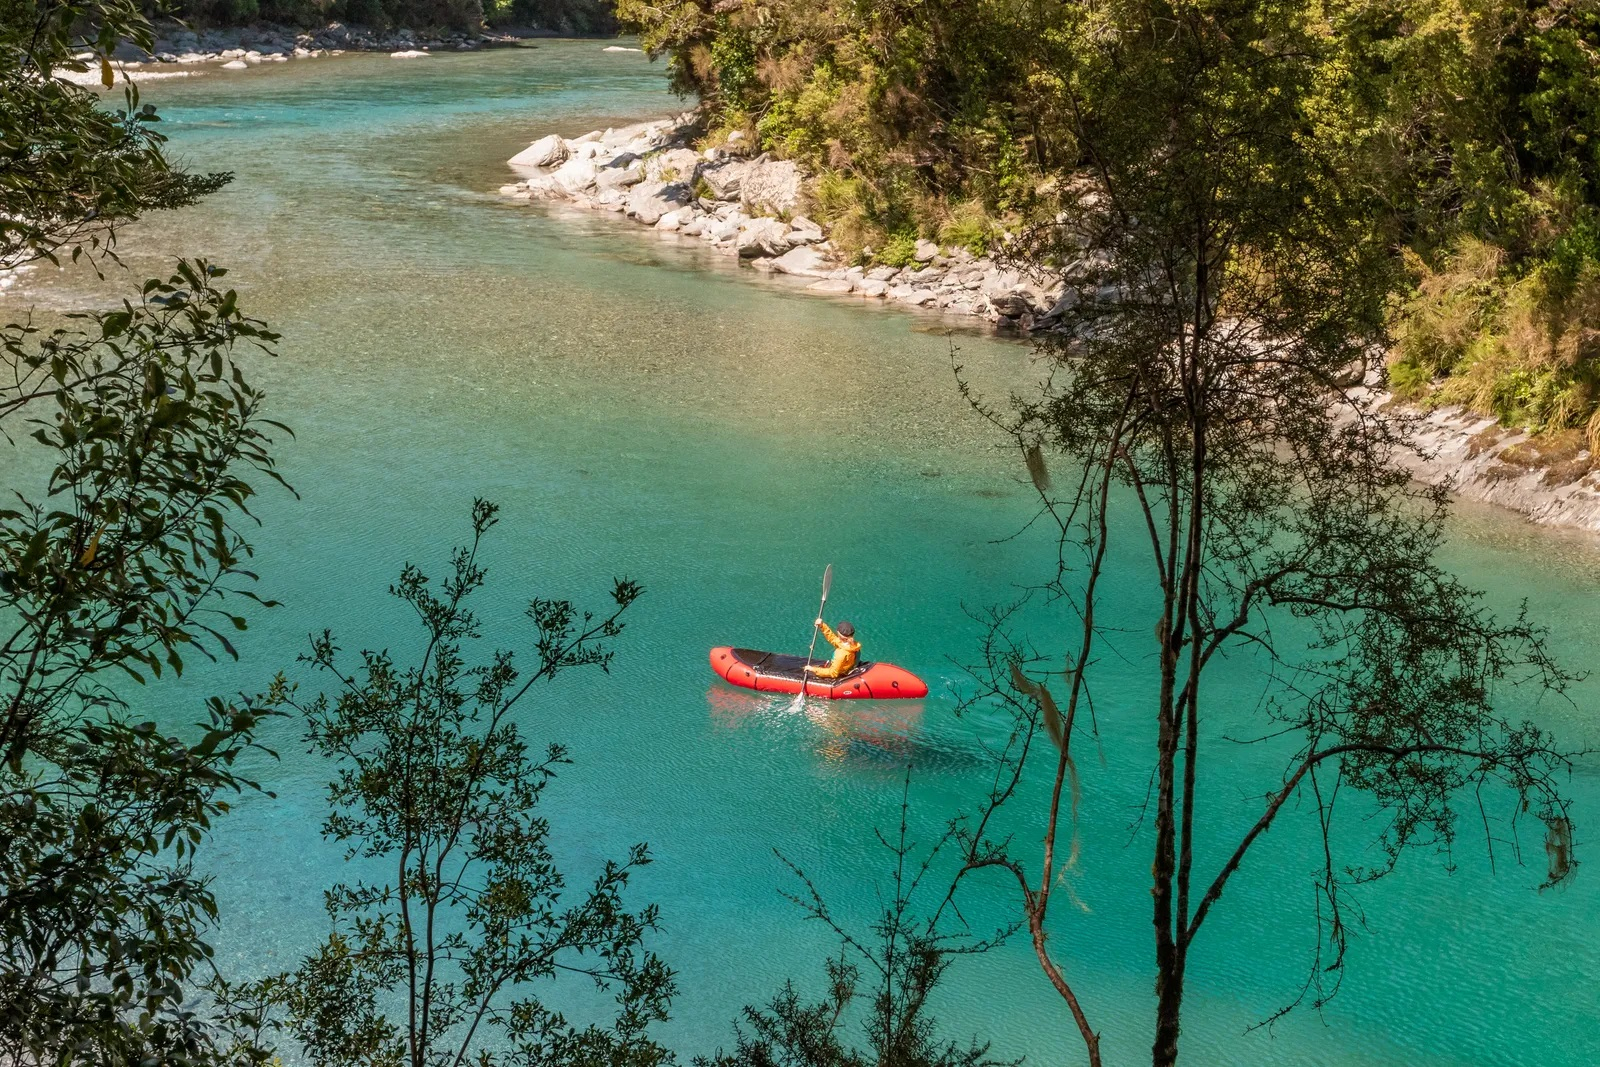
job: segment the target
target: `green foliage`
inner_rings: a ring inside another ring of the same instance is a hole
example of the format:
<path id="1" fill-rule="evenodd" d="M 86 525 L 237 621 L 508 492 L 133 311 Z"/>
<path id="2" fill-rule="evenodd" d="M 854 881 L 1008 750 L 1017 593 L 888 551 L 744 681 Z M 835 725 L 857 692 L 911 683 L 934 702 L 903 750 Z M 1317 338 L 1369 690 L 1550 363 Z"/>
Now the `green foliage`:
<path id="1" fill-rule="evenodd" d="M 903 796 L 898 837 L 892 841 L 880 831 L 877 838 L 893 857 L 892 888 L 868 934 L 856 934 L 841 924 L 814 883 L 796 865 L 783 860 L 804 885 L 804 894 L 791 896 L 810 919 L 825 924 L 840 940 L 839 956 L 825 961 L 826 991 L 819 1001 L 807 1002 L 790 981 L 763 1007 L 747 1006 L 735 1026 L 735 1051 L 695 1060 L 695 1067 L 1014 1067 L 1020 1062 L 991 1060 L 989 1044 L 974 1040 L 965 1044 L 941 1039 L 929 1004 L 954 959 L 989 951 L 1011 932 L 1003 929 L 994 939 L 981 940 L 943 930 L 945 913 L 955 911 L 947 896 L 930 912 L 919 912 L 917 896 L 928 890 L 929 876 L 954 834 L 947 831 L 921 859 L 915 858 L 908 836 L 909 800 Z M 858 1018 L 864 1043 L 849 1040 Z"/>
<path id="2" fill-rule="evenodd" d="M 486 580 L 478 558 L 483 537 L 496 522 L 493 504 L 474 504 L 472 542 L 454 553 L 450 575 L 436 588 L 418 568 L 408 565 L 391 592 L 414 611 L 422 632 L 417 657 L 399 664 L 386 652 L 363 652 L 349 673 L 330 634 L 315 638 L 307 661 L 337 682 L 337 695 L 301 702 L 290 689 L 283 701 L 303 714 L 312 749 L 335 763 L 324 833 L 388 874 L 337 885 L 326 895 L 332 933 L 293 975 L 267 983 L 288 1008 L 288 1024 L 313 1063 L 327 1065 L 476 1063 L 593 1064 L 654 1067 L 670 1057 L 646 1035 L 651 1024 L 664 1019 L 674 988 L 671 971 L 643 943 L 657 929 L 656 909 L 629 911 L 623 899 L 631 878 L 650 858 L 640 844 L 621 862 L 608 862 L 573 903 L 549 846 L 544 793 L 567 756 L 559 744 L 533 756 L 513 716 L 532 689 L 575 667 L 608 667 L 622 614 L 641 592 L 631 581 L 616 582 L 611 610 L 597 617 L 563 600 L 534 599 L 527 608 L 537 660 L 525 676 L 506 650 L 469 665 L 465 646 L 480 636 L 479 622 L 466 603 Z M 616 1010 L 609 1025 L 575 1025 L 543 1003 L 534 987 L 567 975 L 615 992 Z"/>
<path id="3" fill-rule="evenodd" d="M 817 197 L 832 202 L 848 187 L 850 203 L 817 212 L 834 225 L 834 243 L 853 259 L 909 230 L 979 251 L 992 243 L 976 219 L 981 214 L 1014 230 L 1047 220 L 1060 208 L 1059 197 L 1094 161 L 1078 140 L 1072 96 L 1089 108 L 1136 107 L 1131 99 L 1099 99 L 1094 88 L 1073 81 L 1084 50 L 1117 51 L 1120 33 L 1097 4 L 1026 5 L 998 0 L 867 5 L 848 0 L 699 0 L 666 6 L 636 0 L 618 0 L 619 18 L 640 31 L 651 54 L 670 56 L 674 88 L 701 98 L 716 125 L 756 129 L 761 148 L 804 162 L 835 190 Z M 1587 303 L 1562 296 L 1600 262 L 1600 16 L 1596 6 L 1561 0 L 1342 0 L 1317 10 L 1316 61 L 1305 70 L 1307 130 L 1329 148 L 1359 154 L 1380 196 L 1369 223 L 1391 243 L 1443 271 L 1472 242 L 1491 249 L 1499 264 L 1483 284 L 1490 305 L 1528 300 L 1568 323 L 1546 333 L 1600 328 Z M 1504 418 L 1583 423 L 1600 410 L 1600 397 L 1584 383 L 1596 374 L 1593 355 L 1578 356 L 1582 365 L 1554 371 L 1536 350 L 1516 348 L 1536 332 L 1495 326 L 1490 312 L 1472 337 L 1461 336 L 1453 361 L 1470 346 L 1499 355 L 1458 364 L 1495 380 L 1462 382 L 1449 393 Z M 1391 327 L 1404 334 L 1436 294 L 1420 293 L 1417 307 L 1397 302 Z M 1457 371 L 1403 342 L 1397 356 L 1449 378 Z M 1178 2 L 1162 18 L 1222 18 L 1210 3 Z M 1536 274 L 1548 295 L 1514 293 Z M 1310 16 L 1311 6 L 1290 3 L 1283 11 Z"/>
<path id="4" fill-rule="evenodd" d="M 1043 561 L 1074 635 L 1057 697 L 1021 672 L 1026 652 L 998 620 L 980 677 L 985 699 L 1004 693 L 1015 723 L 998 761 L 994 798 L 980 818 L 959 826 L 970 867 L 1006 867 L 1024 883 L 1020 904 L 1045 971 L 1097 1066 L 1100 1038 L 1044 934 L 1048 887 L 1057 882 L 1078 792 L 1071 743 L 1078 714 L 1089 707 L 1102 725 L 1097 664 L 1148 663 L 1144 700 L 1110 711 L 1154 718 L 1134 747 L 1149 775 L 1148 826 L 1156 1004 L 1152 1064 L 1177 1063 L 1190 961 L 1235 872 L 1271 845 L 1268 832 L 1281 813 L 1301 806 L 1321 832 L 1306 921 L 1317 931 L 1304 985 L 1286 997 L 1320 1006 L 1339 989 L 1357 895 L 1415 850 L 1449 852 L 1462 825 L 1536 818 L 1550 836 L 1548 885 L 1571 874 L 1567 755 L 1545 731 L 1505 710 L 1506 689 L 1522 681 L 1533 698 L 1562 693 L 1573 679 L 1550 659 L 1542 630 L 1520 615 L 1499 620 L 1437 561 L 1444 541 L 1446 494 L 1416 487 L 1395 460 L 1410 443 L 1410 422 L 1377 409 L 1352 371 L 1382 338 L 1401 277 L 1392 251 L 1399 222 L 1373 169 L 1402 133 L 1360 115 L 1369 85 L 1351 74 L 1345 38 L 1329 33 L 1322 9 L 1303 5 L 1111 0 L 1081 7 L 1063 61 L 1077 141 L 1093 167 L 1061 172 L 1062 214 L 1020 241 L 1025 259 L 1098 263 L 1096 289 L 1060 314 L 1062 331 L 1041 341 L 1044 386 L 1007 425 L 1061 536 Z M 1457 342 L 1523 320 L 1559 294 L 1543 279 L 1497 303 L 1493 255 L 1458 280 L 1442 281 L 1402 377 L 1465 361 Z M 1216 826 L 1204 772 L 1222 735 L 1270 739 L 1271 768 L 1239 790 L 1264 798 L 1255 820 L 1207 847 L 1222 865 L 1196 861 L 1196 827 Z M 1049 778 L 1025 794 L 1053 798 L 1028 823 L 1048 827 L 1040 859 L 991 825 L 1017 782 L 1042 770 Z M 1528 409 L 1555 405 L 1563 391 L 1548 360 L 1538 373 L 1499 374 L 1500 403 Z M 1359 794 L 1363 820 L 1378 828 L 1372 853 L 1349 855 L 1340 817 Z M 1217 719 L 1217 704 L 1239 689 L 1238 668 L 1259 672 L 1259 697 Z M 1156 619 L 1134 626 L 1121 610 L 1134 572 Z M 1053 491 L 1042 458 L 1048 448 L 1076 475 Z M 1029 763 L 1029 745 L 1042 733 L 1060 749 Z M 1117 590 L 1102 587 L 1107 560 L 1117 560 Z M 1025 879 L 1022 858 L 1038 863 L 1034 882 Z"/>
<path id="5" fill-rule="evenodd" d="M 0 1000 L 0 1062 L 18 1065 L 85 1063 L 246 1064 L 266 1059 L 248 1014 L 216 1000 L 197 1011 L 197 993 L 215 975 L 208 941 L 218 910 L 206 877 L 195 870 L 195 851 L 235 793 L 256 788 L 236 764 L 255 750 L 261 709 L 212 700 L 193 730 L 167 731 L 130 713 L 122 687 L 182 670 L 187 657 L 234 654 L 230 635 L 247 624 L 228 599 L 254 601 L 245 528 L 257 480 L 276 481 L 270 422 L 235 350 L 269 349 L 276 335 L 241 312 L 220 268 L 185 261 L 112 310 L 71 316 L 49 332 L 24 322 L 1 326 L 0 425 L 17 461 L 0 516 L 0 612 L 9 632 L 0 649 Z M 164 157 L 154 111 L 129 90 L 122 112 L 100 111 L 94 92 L 52 77 L 61 70 L 98 70 L 110 87 L 109 54 L 121 38 L 148 46 L 151 29 L 134 2 L 51 2 L 0 5 L 0 265 L 107 253 L 120 224 L 150 210 L 183 206 L 227 180 L 175 171 Z M 20 474 L 38 464 L 46 475 L 30 486 Z"/>
<path id="6" fill-rule="evenodd" d="M 100 2 L 52 2 L 36 5 L 14 4 L 0 10 L 0 206 L 0 271 L 37 258 L 55 259 L 61 251 L 102 251 L 114 225 L 153 210 L 185 206 L 226 183 L 228 175 L 195 176 L 172 169 L 162 153 L 155 108 L 140 103 L 136 89 L 128 87 L 123 110 L 105 111 L 92 90 L 51 77 L 54 72 L 99 70 L 106 87 L 112 86 L 112 69 L 104 59 L 81 61 L 73 57 L 85 51 L 106 57 L 122 37 L 148 42 L 150 29 L 132 0 Z M 82 26 L 92 26 L 92 37 L 80 38 Z"/>
<path id="7" fill-rule="evenodd" d="M 903 231 L 890 235 L 875 257 L 878 262 L 888 266 L 905 267 L 915 262 L 914 255 L 917 238 L 915 234 Z"/>

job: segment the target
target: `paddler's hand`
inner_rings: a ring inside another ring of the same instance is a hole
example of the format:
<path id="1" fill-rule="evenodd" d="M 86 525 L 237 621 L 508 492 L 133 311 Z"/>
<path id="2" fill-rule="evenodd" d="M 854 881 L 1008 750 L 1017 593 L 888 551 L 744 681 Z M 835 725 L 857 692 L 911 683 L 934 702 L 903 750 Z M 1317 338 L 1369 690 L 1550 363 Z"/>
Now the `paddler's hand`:
<path id="1" fill-rule="evenodd" d="M 814 628 L 818 628 L 820 629 L 823 624 L 823 619 L 819 616 L 814 623 Z"/>

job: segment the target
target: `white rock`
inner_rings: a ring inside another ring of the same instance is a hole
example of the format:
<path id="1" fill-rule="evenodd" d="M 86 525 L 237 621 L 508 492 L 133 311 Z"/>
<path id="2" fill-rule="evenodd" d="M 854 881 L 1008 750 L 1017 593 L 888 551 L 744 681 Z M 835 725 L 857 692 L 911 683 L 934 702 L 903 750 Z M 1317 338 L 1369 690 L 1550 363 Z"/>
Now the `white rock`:
<path id="1" fill-rule="evenodd" d="M 772 261 L 772 269 L 779 273 L 803 277 L 820 277 L 826 275 L 832 268 L 830 261 L 820 253 L 809 247 L 802 245 L 794 247 Z"/>
<path id="2" fill-rule="evenodd" d="M 920 238 L 915 244 L 913 258 L 920 263 L 927 263 L 939 256 L 939 247 L 932 242 Z"/>
<path id="3" fill-rule="evenodd" d="M 679 181 L 692 185 L 702 162 L 698 154 L 691 150 L 680 148 L 661 152 L 649 158 L 645 165 L 647 176 L 653 180 L 666 180 Z"/>
<path id="4" fill-rule="evenodd" d="M 702 167 L 700 175 L 716 199 L 722 201 L 739 200 L 742 181 L 747 168 L 745 163 L 734 161 L 722 161 L 713 166 Z"/>
<path id="5" fill-rule="evenodd" d="M 678 231 L 685 236 L 699 236 L 705 231 L 706 225 L 706 220 L 705 216 L 697 215 L 682 225 Z"/>
<path id="6" fill-rule="evenodd" d="M 855 291 L 860 295 L 868 297 L 882 298 L 887 292 L 889 287 L 887 283 L 881 280 L 865 279 L 856 283 Z"/>
<path id="7" fill-rule="evenodd" d="M 791 213 L 800 202 L 802 180 L 799 168 L 791 161 L 769 161 L 748 164 L 740 180 L 739 197 L 746 206 L 757 210 L 774 213 Z"/>
<path id="8" fill-rule="evenodd" d="M 738 252 L 742 258 L 752 258 L 760 256 L 781 256 L 791 248 L 787 225 L 779 220 L 770 218 L 754 218 L 740 229 L 737 242 Z"/>
<path id="9" fill-rule="evenodd" d="M 851 279 L 830 279 L 821 280 L 810 284 L 807 288 L 814 291 L 833 294 L 848 294 L 854 290 L 855 284 Z"/>
<path id="10" fill-rule="evenodd" d="M 872 268 L 866 275 L 867 279 L 875 281 L 889 282 L 895 279 L 900 273 L 900 268 L 885 265 Z"/>
<path id="11" fill-rule="evenodd" d="M 219 53 L 220 57 L 225 60 L 230 60 L 243 58 L 246 53 L 244 49 L 236 48 L 225 50 Z"/>
<path id="12" fill-rule="evenodd" d="M 576 157 L 569 159 L 552 173 L 551 177 L 559 185 L 570 193 L 576 193 L 592 187 L 595 183 L 598 169 L 591 159 Z"/>
<path id="13" fill-rule="evenodd" d="M 609 165 L 598 168 L 596 184 L 599 189 L 623 189 L 640 183 L 644 178 L 642 170 L 636 167 L 619 167 Z"/>
<path id="14" fill-rule="evenodd" d="M 911 293 L 909 297 L 906 298 L 908 302 L 918 305 L 925 305 L 937 301 L 939 295 L 934 291 L 927 288 L 920 288 Z"/>
<path id="15" fill-rule="evenodd" d="M 229 70 L 244 70 L 249 68 L 249 64 L 240 59 L 234 59 L 222 64 L 220 69 Z"/>
<path id="16" fill-rule="evenodd" d="M 390 53 L 390 58 L 407 59 L 422 58 L 426 57 L 430 54 L 425 51 L 410 49 Z"/>
<path id="17" fill-rule="evenodd" d="M 551 134 L 532 143 L 525 149 L 512 157 L 508 162 L 513 166 L 550 167 L 565 162 L 570 154 L 563 139 L 559 135 Z"/>
<path id="18" fill-rule="evenodd" d="M 641 52 L 639 48 L 619 46 L 612 45 L 604 47 L 602 51 L 610 53 L 618 53 Z"/>
<path id="19" fill-rule="evenodd" d="M 626 200 L 626 210 L 628 215 L 647 225 L 654 225 L 666 214 L 688 204 L 687 190 L 680 184 L 642 183 L 633 187 Z"/>

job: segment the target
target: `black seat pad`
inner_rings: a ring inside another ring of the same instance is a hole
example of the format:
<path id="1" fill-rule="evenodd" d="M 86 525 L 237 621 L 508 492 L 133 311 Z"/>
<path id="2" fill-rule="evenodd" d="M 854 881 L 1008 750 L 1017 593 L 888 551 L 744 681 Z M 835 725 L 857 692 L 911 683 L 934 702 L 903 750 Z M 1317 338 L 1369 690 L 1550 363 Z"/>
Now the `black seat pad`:
<path id="1" fill-rule="evenodd" d="M 803 656 L 782 654 L 735 647 L 732 652 L 736 659 L 757 672 L 765 676 L 798 680 L 804 677 L 810 677 L 812 681 L 837 685 L 864 674 L 871 664 L 862 660 L 848 673 L 836 679 L 819 679 L 805 674 L 804 668 L 808 663 L 817 666 L 827 666 L 832 659 L 808 659 Z"/>

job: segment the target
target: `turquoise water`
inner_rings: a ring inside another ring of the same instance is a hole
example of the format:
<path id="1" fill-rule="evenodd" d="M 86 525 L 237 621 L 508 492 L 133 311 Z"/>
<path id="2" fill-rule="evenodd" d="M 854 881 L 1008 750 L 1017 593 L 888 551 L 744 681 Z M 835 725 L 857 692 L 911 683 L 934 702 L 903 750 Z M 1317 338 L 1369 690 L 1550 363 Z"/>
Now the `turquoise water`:
<path id="1" fill-rule="evenodd" d="M 1015 466 L 955 393 L 951 352 L 990 396 L 1025 387 L 1034 378 L 1027 349 L 921 317 L 806 297 L 692 244 L 601 217 L 503 202 L 488 192 L 508 178 L 502 161 L 539 134 L 581 131 L 673 110 L 659 67 L 589 42 L 544 42 L 539 48 L 408 62 L 358 55 L 150 85 L 179 155 L 196 167 L 234 170 L 237 181 L 202 207 L 130 230 L 124 249 L 132 273 L 158 271 L 162 254 L 204 254 L 229 265 L 251 309 L 285 334 L 280 358 L 258 371 L 298 436 L 281 453 L 300 498 L 268 497 L 258 542 L 263 591 L 286 605 L 256 618 L 239 663 L 199 671 L 155 695 L 175 722 L 205 693 L 258 689 L 326 625 L 349 647 L 409 648 L 414 636 L 382 591 L 407 559 L 440 568 L 475 495 L 502 504 L 483 609 L 500 644 L 517 643 L 520 603 L 535 593 L 601 601 L 614 573 L 645 584 L 610 678 L 569 676 L 525 714 L 529 732 L 568 743 L 576 761 L 549 796 L 563 860 L 574 880 L 641 839 L 656 855 L 637 888 L 663 910 L 661 945 L 684 988 L 664 1037 L 688 1055 L 729 1043 L 729 1019 L 791 975 L 814 987 L 832 940 L 778 894 L 791 886 L 772 850 L 800 862 L 850 921 L 870 920 L 889 865 L 871 830 L 894 825 L 906 763 L 911 762 L 914 834 L 923 841 L 984 791 L 982 742 L 997 724 L 951 715 L 978 630 L 966 611 L 1007 600 L 1048 573 L 1050 546 L 1032 534 L 1006 541 L 1031 515 Z M 1600 1060 L 1600 884 L 1586 868 L 1569 887 L 1542 895 L 1539 840 L 1524 841 L 1530 866 L 1516 867 L 1503 843 L 1492 874 L 1479 838 L 1464 830 L 1452 872 L 1422 852 L 1362 897 L 1368 930 L 1354 943 L 1344 992 L 1321 1014 L 1298 1012 L 1269 1031 L 1244 1031 L 1297 992 L 1308 962 L 1313 837 L 1306 812 L 1289 814 L 1234 880 L 1197 947 L 1183 1041 L 1190 1064 L 1589 1064 Z M 1100 751 L 1084 760 L 1083 859 L 1051 934 L 1114 1064 L 1138 1062 L 1147 1047 L 1151 995 L 1147 833 L 1136 829 L 1148 740 L 1134 662 L 1100 691 Z M 281 763 L 261 769 L 278 798 L 248 797 L 210 849 L 226 914 L 218 955 L 236 974 L 289 966 L 322 931 L 321 892 L 340 872 L 339 852 L 315 838 L 325 771 L 284 728 Z M 837 566 L 831 616 L 853 618 L 875 655 L 917 670 L 934 688 L 926 701 L 817 708 L 809 716 L 713 682 L 703 656 L 714 643 L 796 648 L 807 636 L 820 571 Z M 1535 531 L 1499 513 L 1465 512 L 1451 558 L 1502 606 L 1526 598 L 1578 666 L 1596 645 L 1600 549 L 1590 537 Z M 950 1036 L 979 1034 L 1032 1063 L 1079 1063 L 1082 1051 L 1069 1021 L 1021 941 L 955 968 L 936 1006 Z M 1200 846 L 1206 867 L 1252 817 L 1279 770 L 1268 749 L 1221 746 L 1200 781 L 1212 803 Z M 108 290 L 81 273 L 34 278 L 32 298 L 62 306 Z M 1600 820 L 1600 767 L 1586 761 L 1573 777 L 1581 844 Z M 1534 711 L 1576 743 L 1596 741 L 1591 688 L 1578 705 Z M 1001 921 L 1014 901 L 999 881 L 975 889 L 966 912 L 980 930 Z M 1119 562 L 1119 610 L 1144 633 L 1147 617 L 1130 560 Z M 1019 802 L 1011 826 L 1024 844 L 1040 833 Z M 1058 619 L 1034 613 L 1047 648 Z M 1256 699 L 1239 664 L 1242 707 Z M 1219 706 L 1215 733 L 1239 720 Z"/>

